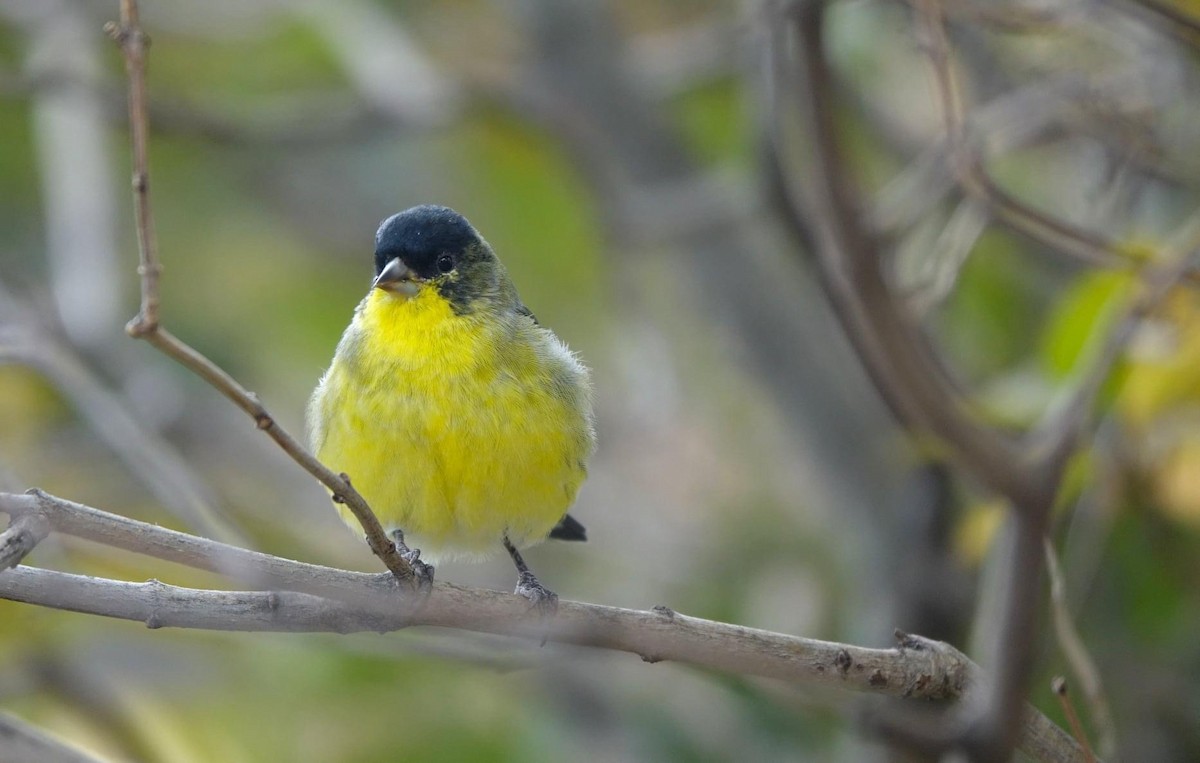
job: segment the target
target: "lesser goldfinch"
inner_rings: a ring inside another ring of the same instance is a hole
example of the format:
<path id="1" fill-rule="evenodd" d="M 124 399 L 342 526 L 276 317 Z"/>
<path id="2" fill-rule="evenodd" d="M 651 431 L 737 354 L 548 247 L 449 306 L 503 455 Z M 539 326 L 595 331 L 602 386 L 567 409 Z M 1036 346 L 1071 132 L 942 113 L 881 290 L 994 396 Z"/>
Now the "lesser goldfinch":
<path id="1" fill-rule="evenodd" d="M 519 570 L 516 591 L 540 607 L 554 607 L 558 598 L 537 580 L 519 551 L 548 537 L 584 541 L 585 527 L 566 513 L 584 480 L 595 441 L 591 389 L 586 366 L 525 305 L 493 249 L 460 214 L 446 207 L 424 204 L 383 220 L 375 239 L 375 276 L 368 293 L 359 305 L 311 399 L 307 415 L 312 450 L 325 465 L 348 476 L 427 584 L 434 572 L 406 542 L 420 546 L 432 557 L 483 557 L 503 546 Z M 357 526 L 347 508 L 337 507 L 344 521 Z"/>

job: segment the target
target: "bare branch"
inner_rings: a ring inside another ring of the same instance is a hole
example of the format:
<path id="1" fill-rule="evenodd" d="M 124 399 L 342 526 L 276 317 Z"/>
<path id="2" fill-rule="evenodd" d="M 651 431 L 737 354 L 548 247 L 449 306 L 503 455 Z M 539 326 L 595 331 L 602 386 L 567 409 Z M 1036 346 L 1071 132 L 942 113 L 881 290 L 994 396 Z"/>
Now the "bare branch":
<path id="1" fill-rule="evenodd" d="M 141 308 L 138 316 L 126 327 L 131 336 L 141 336 L 157 329 L 159 304 L 158 282 L 161 270 L 149 191 L 148 150 L 148 127 L 145 78 L 145 55 L 148 39 L 140 27 L 136 0 L 121 0 L 121 23 L 107 25 L 106 29 L 120 47 L 124 55 L 127 75 L 129 79 L 129 104 L 131 139 L 133 155 L 133 184 L 139 255 L 138 272 L 141 278 Z"/>
<path id="2" fill-rule="evenodd" d="M 126 328 L 132 337 L 143 339 L 205 380 L 254 419 L 259 429 L 267 433 L 288 455 L 329 489 L 335 500 L 346 505 L 362 526 L 371 549 L 399 581 L 411 582 L 416 579 L 411 565 L 399 554 L 366 501 L 351 485 L 346 475 L 336 474 L 323 465 L 277 423 L 255 396 L 214 363 L 160 326 L 158 317 L 160 264 L 157 252 L 157 238 L 150 206 L 147 152 L 148 118 L 145 88 L 145 53 L 148 41 L 139 23 L 136 0 L 122 0 L 120 24 L 108 24 L 108 29 L 124 53 L 130 84 L 129 112 L 133 147 L 135 216 L 138 234 L 142 300 L 140 313 Z"/>
<path id="3" fill-rule="evenodd" d="M 406 605 L 419 600 L 417 593 L 398 588 L 391 577 L 320 567 L 253 552 L 114 515 L 38 492 L 22 495 L 0 494 L 0 510 L 19 519 L 39 515 L 55 531 L 207 570 L 233 571 L 234 579 L 282 589 L 271 591 L 218 591 L 181 588 L 156 581 L 129 583 L 22 566 L 0 574 L 0 598 L 79 612 L 143 622 L 149 627 L 182 627 L 220 630 L 333 632 L 388 631 L 420 624 L 562 642 L 634 653 L 647 662 L 676 661 L 732 673 L 908 698 L 943 699 L 958 698 L 980 681 L 978 668 L 950 645 L 897 633 L 897 648 L 872 649 L 786 635 L 690 617 L 663 607 L 642 611 L 563 601 L 547 635 L 545 624 L 529 615 L 528 603 L 517 595 L 440 583 L 418 609 Z M 1022 734 L 1022 749 L 1039 761 L 1081 760 L 1069 735 L 1030 708 Z"/>

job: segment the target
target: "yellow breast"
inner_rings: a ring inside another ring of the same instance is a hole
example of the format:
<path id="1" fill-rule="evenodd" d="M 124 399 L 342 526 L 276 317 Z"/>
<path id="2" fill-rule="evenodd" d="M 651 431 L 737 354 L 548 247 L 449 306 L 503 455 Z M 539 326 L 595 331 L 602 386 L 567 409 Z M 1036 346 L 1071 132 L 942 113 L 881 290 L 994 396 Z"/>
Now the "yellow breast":
<path id="1" fill-rule="evenodd" d="M 519 547 L 540 541 L 566 512 L 583 481 L 593 442 L 587 372 L 550 332 L 517 313 L 498 316 L 484 311 L 458 316 L 432 286 L 407 300 L 375 289 L 362 303 L 311 403 L 309 415 L 313 445 L 319 459 L 335 471 L 346 472 L 386 527 L 403 529 L 427 553 L 481 555 L 497 549 L 504 535 Z"/>

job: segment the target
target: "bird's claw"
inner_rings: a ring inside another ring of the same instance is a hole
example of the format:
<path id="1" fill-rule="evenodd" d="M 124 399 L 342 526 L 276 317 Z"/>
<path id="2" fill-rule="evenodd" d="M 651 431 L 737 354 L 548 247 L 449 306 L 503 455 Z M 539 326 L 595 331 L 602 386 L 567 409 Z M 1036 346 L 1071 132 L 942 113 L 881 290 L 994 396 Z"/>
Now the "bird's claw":
<path id="1" fill-rule="evenodd" d="M 556 614 L 558 606 L 558 595 L 542 585 L 532 573 L 521 573 L 514 593 L 528 599 L 531 604 L 531 609 L 535 610 L 544 618 L 552 617 Z"/>
<path id="2" fill-rule="evenodd" d="M 435 567 L 420 560 L 421 549 L 411 549 L 406 545 L 403 530 L 397 529 L 391 532 L 395 547 L 400 556 L 408 563 L 412 570 L 419 591 L 427 595 L 431 592 L 434 579 Z"/>
<path id="3" fill-rule="evenodd" d="M 412 568 L 419 590 L 427 594 L 432 590 L 434 580 L 435 566 L 420 560 L 420 549 L 412 549 L 407 551 L 401 552 L 401 556 Z"/>

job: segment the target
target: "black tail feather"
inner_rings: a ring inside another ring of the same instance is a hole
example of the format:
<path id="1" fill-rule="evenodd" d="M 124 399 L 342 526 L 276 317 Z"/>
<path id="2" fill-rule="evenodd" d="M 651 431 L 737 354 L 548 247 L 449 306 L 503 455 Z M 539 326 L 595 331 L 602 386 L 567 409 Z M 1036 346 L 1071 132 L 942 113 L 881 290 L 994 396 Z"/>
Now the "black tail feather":
<path id="1" fill-rule="evenodd" d="M 565 514 L 558 524 L 550 531 L 548 537 L 554 539 L 569 541 L 587 541 L 586 528 L 577 520 L 568 514 Z"/>

